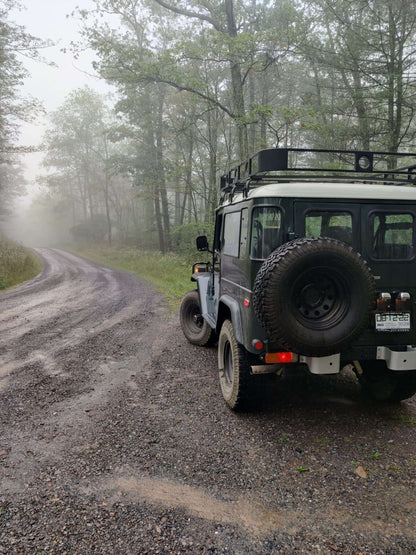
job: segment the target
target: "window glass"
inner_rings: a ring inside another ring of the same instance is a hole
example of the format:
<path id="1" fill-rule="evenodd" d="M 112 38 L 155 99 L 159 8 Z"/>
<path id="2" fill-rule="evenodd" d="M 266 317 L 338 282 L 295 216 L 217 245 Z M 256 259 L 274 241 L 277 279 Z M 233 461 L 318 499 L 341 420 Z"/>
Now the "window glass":
<path id="1" fill-rule="evenodd" d="M 240 221 L 241 217 L 241 212 L 233 212 L 225 215 L 224 231 L 223 240 L 223 253 L 228 255 L 237 257 L 239 254 Z"/>
<path id="2" fill-rule="evenodd" d="M 372 256 L 377 259 L 409 259 L 414 256 L 415 248 L 415 230 L 414 215 L 407 213 L 373 213 L 370 218 L 370 222 L 372 237 Z"/>
<path id="3" fill-rule="evenodd" d="M 240 254 L 239 252 L 240 257 L 244 257 L 247 255 L 248 235 L 248 209 L 243 209 L 241 213 L 241 222 L 240 245 Z"/>
<path id="4" fill-rule="evenodd" d="M 253 258 L 264 259 L 274 250 L 279 246 L 280 242 L 281 216 L 280 210 L 276 207 L 256 207 L 253 211 L 251 235 L 251 257 Z"/>
<path id="5" fill-rule="evenodd" d="M 352 244 L 352 217 L 351 213 L 347 212 L 321 211 L 311 211 L 306 214 L 305 219 L 305 237 L 329 237 L 337 239 L 348 244 Z"/>

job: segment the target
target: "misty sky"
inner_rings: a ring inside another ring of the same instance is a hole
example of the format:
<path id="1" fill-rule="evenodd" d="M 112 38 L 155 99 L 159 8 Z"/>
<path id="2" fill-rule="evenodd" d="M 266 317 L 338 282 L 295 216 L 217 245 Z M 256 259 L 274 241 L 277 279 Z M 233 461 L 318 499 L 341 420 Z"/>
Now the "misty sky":
<path id="1" fill-rule="evenodd" d="M 42 51 L 43 57 L 55 63 L 58 67 L 50 67 L 44 64 L 24 59 L 25 64 L 32 76 L 26 80 L 22 92 L 41 100 L 46 110 L 51 112 L 61 105 L 71 90 L 87 85 L 99 92 L 109 91 L 105 84 L 92 76 L 91 62 L 94 58 L 93 52 L 85 52 L 79 59 L 75 60 L 70 52 L 64 53 L 60 49 L 68 48 L 71 41 L 75 41 L 79 38 L 80 22 L 68 16 L 79 5 L 83 8 L 91 8 L 94 4 L 89 0 L 21 0 L 26 9 L 19 11 L 14 11 L 10 18 L 14 22 L 25 27 L 28 32 L 37 37 L 51 40 L 57 45 Z M 36 145 L 41 142 L 45 126 L 45 118 L 41 118 L 33 124 L 23 124 L 20 142 L 25 145 Z M 37 174 L 41 171 L 38 166 L 43 155 L 39 153 L 25 156 L 26 171 L 25 176 L 30 181 L 29 189 L 33 192 L 36 188 L 33 182 Z"/>

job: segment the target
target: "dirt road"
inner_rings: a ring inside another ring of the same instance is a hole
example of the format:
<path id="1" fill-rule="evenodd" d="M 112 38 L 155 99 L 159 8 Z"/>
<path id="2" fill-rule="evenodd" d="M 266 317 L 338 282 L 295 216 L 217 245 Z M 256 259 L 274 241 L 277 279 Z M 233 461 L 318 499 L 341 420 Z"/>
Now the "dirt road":
<path id="1" fill-rule="evenodd" d="M 221 399 L 216 374 L 216 350 L 193 347 L 182 336 L 176 315 L 168 314 L 161 297 L 139 278 L 101 267 L 61 250 L 38 250 L 44 261 L 44 272 L 33 281 L 0 295 L 0 553 L 130 553 L 212 553 L 231 554 L 312 553 L 385 554 L 416 552 L 416 400 L 380 407 L 362 398 L 355 380 L 349 375 L 323 380 L 299 376 L 272 384 L 257 413 L 236 415 L 227 409 Z"/>

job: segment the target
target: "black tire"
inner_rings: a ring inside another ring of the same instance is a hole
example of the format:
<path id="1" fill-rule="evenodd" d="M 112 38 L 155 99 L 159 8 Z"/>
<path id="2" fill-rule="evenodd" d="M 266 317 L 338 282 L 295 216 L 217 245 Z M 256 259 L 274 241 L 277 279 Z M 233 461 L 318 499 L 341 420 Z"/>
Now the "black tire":
<path id="1" fill-rule="evenodd" d="M 189 342 L 195 345 L 202 346 L 206 346 L 212 343 L 215 338 L 215 332 L 203 318 L 201 312 L 199 296 L 197 291 L 189 291 L 183 298 L 180 307 L 180 322 L 183 333 Z"/>
<path id="2" fill-rule="evenodd" d="M 286 243 L 272 253 L 264 262 L 257 275 L 254 287 L 254 311 L 270 338 L 286 349 L 307 356 L 325 356 L 337 353 L 350 344 L 362 331 L 368 323 L 375 295 L 374 279 L 365 261 L 348 245 L 338 240 L 327 238 L 303 238 Z"/>
<path id="3" fill-rule="evenodd" d="M 254 358 L 235 338 L 232 324 L 230 320 L 225 320 L 221 329 L 218 341 L 218 357 L 219 377 L 222 394 L 225 401 L 229 408 L 235 411 L 246 410 L 252 409 L 253 397 L 254 376 L 251 373 L 251 366 L 255 363 Z"/>
<path id="4" fill-rule="evenodd" d="M 413 396 L 416 392 L 416 370 L 405 372 L 390 371 L 387 367 L 385 361 L 373 360 L 375 361 L 361 361 L 360 366 L 363 373 L 359 373 L 356 369 L 357 376 L 364 392 L 372 399 L 381 402 L 399 402 Z"/>

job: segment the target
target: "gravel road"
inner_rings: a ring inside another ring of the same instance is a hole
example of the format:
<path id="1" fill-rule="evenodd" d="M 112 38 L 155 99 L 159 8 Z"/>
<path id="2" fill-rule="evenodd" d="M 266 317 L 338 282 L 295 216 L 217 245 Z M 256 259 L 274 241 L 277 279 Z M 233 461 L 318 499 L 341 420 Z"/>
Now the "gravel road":
<path id="1" fill-rule="evenodd" d="M 416 552 L 416 399 L 397 405 L 376 405 L 363 398 L 352 375 L 320 379 L 299 375 L 271 383 L 256 413 L 234 415 L 222 402 L 216 372 L 216 350 L 190 346 L 179 329 L 177 314 L 171 314 L 149 285 L 133 276 L 106 268 L 59 250 L 38 249 L 44 263 L 44 272 L 32 281 L 0 295 L 0 553 L 118 554 L 175 553 L 280 554 L 301 553 L 392 554 Z"/>

